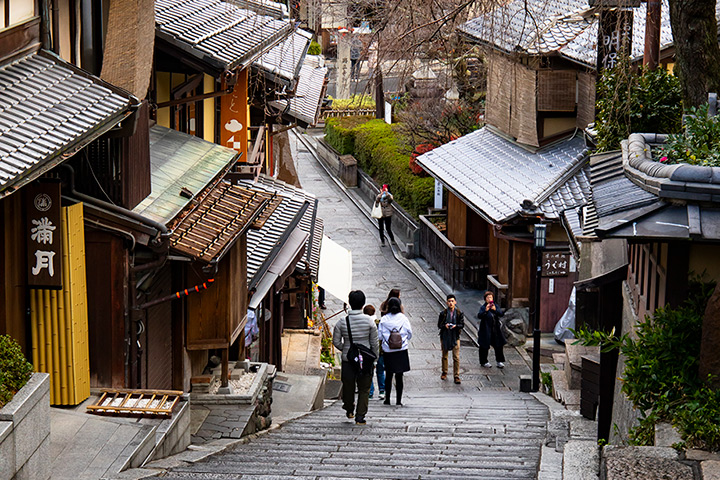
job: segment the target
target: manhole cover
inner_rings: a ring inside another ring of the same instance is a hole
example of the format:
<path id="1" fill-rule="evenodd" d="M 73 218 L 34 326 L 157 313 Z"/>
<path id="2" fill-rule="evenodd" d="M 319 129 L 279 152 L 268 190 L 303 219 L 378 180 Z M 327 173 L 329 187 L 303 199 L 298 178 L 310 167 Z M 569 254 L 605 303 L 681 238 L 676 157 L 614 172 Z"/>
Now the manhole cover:
<path id="1" fill-rule="evenodd" d="M 291 387 L 292 386 L 288 383 L 280 382 L 275 381 L 274 383 L 273 381 L 273 390 L 276 391 L 285 392 L 285 393 L 290 391 Z"/>

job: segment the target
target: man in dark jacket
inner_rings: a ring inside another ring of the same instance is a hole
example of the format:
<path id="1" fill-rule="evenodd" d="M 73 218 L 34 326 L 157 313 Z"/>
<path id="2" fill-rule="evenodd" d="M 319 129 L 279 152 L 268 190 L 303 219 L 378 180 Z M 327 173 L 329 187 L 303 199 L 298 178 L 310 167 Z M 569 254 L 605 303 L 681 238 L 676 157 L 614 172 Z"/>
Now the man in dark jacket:
<path id="1" fill-rule="evenodd" d="M 456 385 L 461 383 L 459 374 L 460 370 L 459 360 L 460 342 L 460 334 L 464 326 L 465 318 L 463 312 L 456 308 L 456 299 L 453 294 L 449 294 L 446 298 L 447 308 L 439 313 L 438 326 L 442 349 L 442 369 L 441 380 L 447 379 L 448 365 L 448 353 L 451 349 L 453 353 L 453 363 L 454 381 Z"/>
<path id="2" fill-rule="evenodd" d="M 503 346 L 507 343 L 502 328 L 500 319 L 504 314 L 501 309 L 494 301 L 494 294 L 488 290 L 484 295 L 485 302 L 481 307 L 478 314 L 480 320 L 478 332 L 479 356 L 480 364 L 487 369 L 493 367 L 488 361 L 488 356 L 490 345 L 494 350 L 498 368 L 504 368 L 505 357 L 503 351 Z"/>
<path id="3" fill-rule="evenodd" d="M 355 423 L 359 425 L 366 425 L 365 417 L 368 410 L 369 394 L 373 373 L 372 369 L 367 373 L 357 373 L 348 361 L 348 353 L 351 343 L 348 328 L 348 320 L 351 331 L 353 343 L 361 344 L 371 349 L 377 359 L 379 352 L 378 331 L 374 321 L 367 315 L 363 313 L 363 308 L 366 298 L 363 292 L 359 290 L 350 291 L 349 298 L 350 309 L 347 319 L 343 318 L 339 319 L 335 325 L 333 332 L 333 346 L 342 352 L 341 376 L 343 408 L 346 412 L 347 418 L 355 418 Z M 355 411 L 355 396 L 356 388 L 358 393 L 357 402 L 357 408 Z"/>

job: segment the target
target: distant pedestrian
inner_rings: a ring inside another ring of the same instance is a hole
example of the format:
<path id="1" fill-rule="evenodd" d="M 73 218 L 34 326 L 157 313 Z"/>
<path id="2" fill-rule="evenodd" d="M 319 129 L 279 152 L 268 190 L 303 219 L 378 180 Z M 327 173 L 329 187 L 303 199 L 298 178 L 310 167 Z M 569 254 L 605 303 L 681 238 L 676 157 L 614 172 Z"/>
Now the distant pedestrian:
<path id="1" fill-rule="evenodd" d="M 385 240 L 384 229 L 386 229 L 391 242 L 394 246 L 396 244 L 392 230 L 391 223 L 393 213 L 393 209 L 392 205 L 393 201 L 393 195 L 389 192 L 389 188 L 387 184 L 384 184 L 380 193 L 376 197 L 375 204 L 380 204 L 382 211 L 382 217 L 378 220 L 380 237 L 382 246 L 385 246 Z"/>
<path id="2" fill-rule="evenodd" d="M 446 298 L 447 308 L 440 312 L 438 319 L 438 326 L 442 351 L 442 368 L 441 379 L 446 380 L 448 371 L 448 353 L 452 350 L 453 360 L 453 364 L 454 384 L 461 384 L 460 373 L 460 361 L 459 357 L 460 349 L 460 336 L 461 332 L 464 327 L 465 319 L 464 313 L 457 308 L 455 295 L 449 294 Z"/>
<path id="3" fill-rule="evenodd" d="M 376 366 L 376 371 L 379 394 L 379 399 L 385 399 L 385 378 L 384 359 L 382 347 L 379 343 L 379 354 Z M 379 319 L 376 315 L 376 308 L 372 305 L 368 304 L 363 309 L 363 313 L 371 317 L 375 322 L 376 326 L 379 324 Z M 374 396 L 374 383 L 371 383 L 369 398 L 372 399 Z"/>
<path id="4" fill-rule="evenodd" d="M 333 344 L 335 348 L 342 351 L 341 375 L 343 408 L 346 412 L 347 418 L 355 418 L 355 424 L 366 425 L 365 417 L 368 410 L 369 393 L 372 380 L 372 368 L 368 374 L 357 372 L 348 361 L 348 351 L 351 345 L 350 336 L 351 332 L 353 343 L 361 344 L 371 349 L 377 359 L 378 353 L 378 330 L 372 318 L 362 312 L 365 301 L 365 294 L 359 290 L 350 291 L 348 300 L 351 308 L 346 319 L 338 320 L 333 331 Z M 357 402 L 357 408 L 355 408 L 355 396 L 356 388 L 358 393 Z"/>
<path id="5" fill-rule="evenodd" d="M 400 290 L 393 287 L 389 292 L 386 300 L 381 303 L 380 308 L 380 315 L 381 317 L 387 314 L 389 310 L 389 300 L 392 298 L 400 298 Z M 405 313 L 404 307 L 401 303 L 401 313 Z"/>
<path id="6" fill-rule="evenodd" d="M 350 44 L 351 75 L 351 80 L 359 80 L 361 64 L 362 60 L 361 60 L 363 44 L 361 39 L 357 36 L 353 34 Z"/>
<path id="7" fill-rule="evenodd" d="M 480 319 L 478 336 L 479 352 L 479 360 L 481 365 L 486 368 L 492 367 L 488 360 L 489 347 L 493 347 L 498 368 L 504 368 L 505 356 L 504 358 L 503 347 L 507 342 L 502 327 L 500 319 L 504 314 L 500 307 L 494 302 L 494 296 L 492 292 L 488 291 L 484 295 L 484 303 L 479 310 L 478 317 Z"/>
<path id="8" fill-rule="evenodd" d="M 403 374 L 410 370 L 409 357 L 408 353 L 409 341 L 412 337 L 412 328 L 408 319 L 402 311 L 400 298 L 391 298 L 388 302 L 389 312 L 381 318 L 378 328 L 384 354 L 385 370 L 386 374 L 385 383 L 386 396 L 383 404 L 389 405 L 392 391 L 392 381 L 394 375 L 396 388 L 396 405 L 402 405 L 403 383 Z M 396 335 L 400 336 L 398 345 L 394 344 Z"/>
<path id="9" fill-rule="evenodd" d="M 254 344 L 255 346 L 259 336 L 259 328 L 256 313 L 254 309 L 248 307 L 247 312 L 247 319 L 244 330 L 245 358 L 249 360 L 256 360 L 255 356 L 252 351 Z M 253 288 L 248 291 L 248 306 L 256 290 Z"/>

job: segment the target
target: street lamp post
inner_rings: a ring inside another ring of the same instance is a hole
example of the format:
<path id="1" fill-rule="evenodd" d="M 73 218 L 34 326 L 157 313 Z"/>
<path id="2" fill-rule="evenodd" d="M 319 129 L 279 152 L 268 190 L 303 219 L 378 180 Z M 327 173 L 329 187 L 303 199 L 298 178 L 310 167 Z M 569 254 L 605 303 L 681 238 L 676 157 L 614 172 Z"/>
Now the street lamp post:
<path id="1" fill-rule="evenodd" d="M 542 259 L 542 252 L 546 244 L 546 232 L 547 226 L 544 224 L 536 224 L 534 227 L 534 245 L 537 257 L 536 264 L 536 283 L 534 312 L 533 347 L 533 367 L 532 390 L 538 392 L 540 383 L 540 307 L 541 285 Z"/>

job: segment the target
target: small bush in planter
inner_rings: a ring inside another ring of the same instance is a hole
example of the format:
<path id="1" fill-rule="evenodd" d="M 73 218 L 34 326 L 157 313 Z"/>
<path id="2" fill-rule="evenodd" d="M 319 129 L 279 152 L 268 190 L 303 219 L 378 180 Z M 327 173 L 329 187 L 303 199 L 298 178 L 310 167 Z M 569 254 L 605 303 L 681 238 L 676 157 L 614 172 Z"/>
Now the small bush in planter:
<path id="1" fill-rule="evenodd" d="M 686 118 L 685 132 L 669 136 L 665 145 L 653 152 L 658 162 L 669 164 L 686 163 L 691 165 L 708 166 L 720 166 L 720 116 L 712 116 L 708 114 L 709 104 L 705 104 L 699 107 L 690 109 L 690 114 Z"/>
<path id="2" fill-rule="evenodd" d="M 8 335 L 0 335 L 0 408 L 4 407 L 13 397 L 15 393 L 21 389 L 28 381 L 33 371 L 33 366 L 27 361 L 22 353 L 20 346 Z"/>

